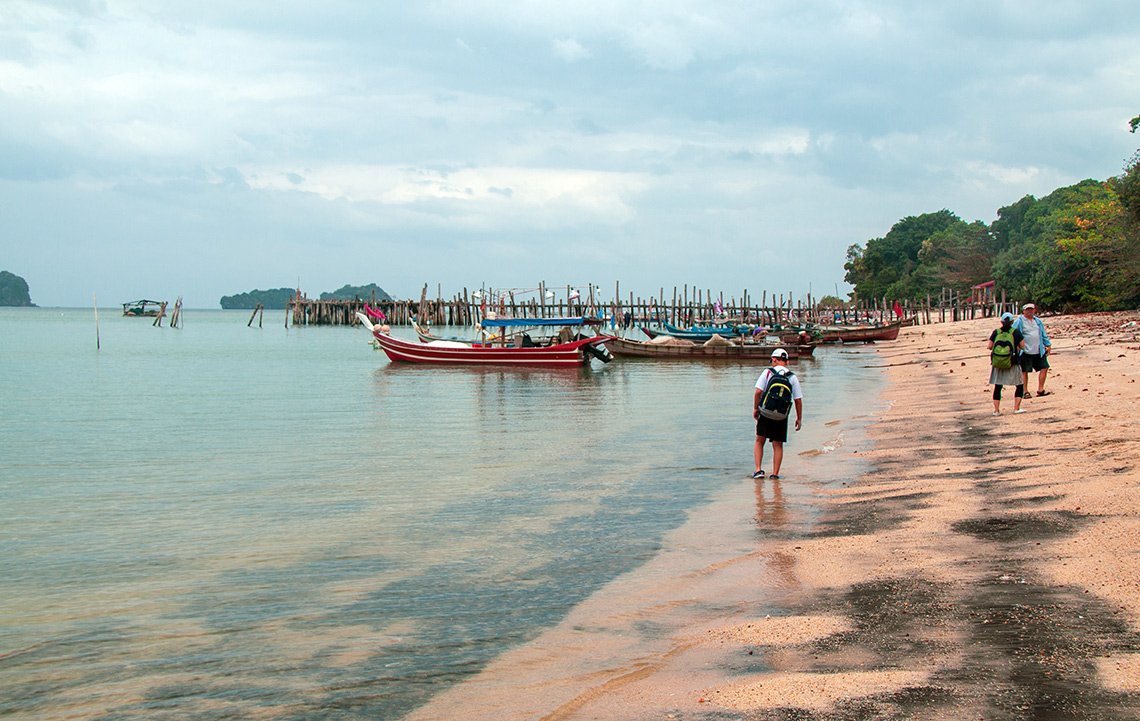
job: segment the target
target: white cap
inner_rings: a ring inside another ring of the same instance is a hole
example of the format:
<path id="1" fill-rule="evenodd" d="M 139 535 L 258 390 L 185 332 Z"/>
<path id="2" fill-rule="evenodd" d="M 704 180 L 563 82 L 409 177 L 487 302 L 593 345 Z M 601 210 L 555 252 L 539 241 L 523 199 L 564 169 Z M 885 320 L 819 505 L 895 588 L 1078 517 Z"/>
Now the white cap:
<path id="1" fill-rule="evenodd" d="M 1023 309 L 1035 309 L 1036 306 L 1032 303 L 1027 303 L 1023 305 Z"/>
<path id="2" fill-rule="evenodd" d="M 781 348 L 777 348 L 772 352 L 771 357 L 775 359 L 788 359 L 788 354 L 785 350 Z"/>

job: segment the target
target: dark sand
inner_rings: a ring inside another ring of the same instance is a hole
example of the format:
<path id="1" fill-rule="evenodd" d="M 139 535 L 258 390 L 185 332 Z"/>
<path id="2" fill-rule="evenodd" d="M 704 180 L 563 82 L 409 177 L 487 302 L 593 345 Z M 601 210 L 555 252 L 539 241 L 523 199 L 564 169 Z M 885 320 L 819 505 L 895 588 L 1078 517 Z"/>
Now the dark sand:
<path id="1" fill-rule="evenodd" d="M 911 328 L 867 358 L 889 367 L 888 406 L 868 428 L 874 445 L 840 445 L 830 452 L 861 456 L 872 470 L 849 482 L 742 481 L 741 490 L 696 513 L 677 549 L 591 598 L 560 626 L 493 664 L 473 681 L 447 691 L 410 719 L 1078 719 L 1140 719 L 1140 367 L 1140 313 L 1045 318 L 1054 346 L 1048 396 L 1029 399 L 1015 416 L 1009 387 L 1000 417 L 992 417 L 986 340 L 995 323 L 983 320 Z M 752 514 L 749 534 L 731 526 L 742 505 Z M 810 465 L 812 452 L 784 463 Z"/>

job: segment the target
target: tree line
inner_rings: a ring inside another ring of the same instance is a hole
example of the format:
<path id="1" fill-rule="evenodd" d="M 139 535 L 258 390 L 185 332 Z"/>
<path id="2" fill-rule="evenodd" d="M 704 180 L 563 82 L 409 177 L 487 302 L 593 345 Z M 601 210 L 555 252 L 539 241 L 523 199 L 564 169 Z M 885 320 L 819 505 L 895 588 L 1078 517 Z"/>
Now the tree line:
<path id="1" fill-rule="evenodd" d="M 901 219 L 882 237 L 848 247 L 844 276 L 861 298 L 917 299 L 939 294 L 943 287 L 967 293 L 971 286 L 992 280 L 1010 296 L 1054 310 L 1087 311 L 1131 309 L 1140 304 L 1140 150 L 1126 163 L 1123 174 L 1104 181 L 1090 179 L 1059 189 L 1040 199 L 1030 195 L 998 210 L 997 219 L 988 225 L 978 221 L 967 223 L 948 209 Z M 1129 123 L 1134 133 L 1140 125 L 1140 115 Z"/>

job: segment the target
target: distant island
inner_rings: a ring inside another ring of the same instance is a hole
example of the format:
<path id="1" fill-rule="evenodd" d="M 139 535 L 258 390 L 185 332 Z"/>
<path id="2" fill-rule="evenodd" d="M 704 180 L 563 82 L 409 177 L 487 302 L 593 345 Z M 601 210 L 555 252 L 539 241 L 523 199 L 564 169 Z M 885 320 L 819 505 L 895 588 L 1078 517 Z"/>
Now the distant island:
<path id="1" fill-rule="evenodd" d="M 254 309 L 259 304 L 266 309 L 285 309 L 289 300 L 293 297 L 295 292 L 291 287 L 266 290 L 254 290 L 244 293 L 228 296 L 222 296 L 219 303 L 223 309 Z"/>
<path id="2" fill-rule="evenodd" d="M 265 290 L 255 290 L 244 293 L 221 297 L 220 304 L 223 309 L 255 309 L 259 303 L 264 309 L 285 309 L 290 299 L 294 297 L 296 290 L 289 288 L 280 288 Z M 392 298 L 381 288 L 374 283 L 364 286 L 354 286 L 346 285 L 335 291 L 323 293 L 318 297 L 322 300 L 351 300 L 358 297 L 363 300 L 372 298 L 373 291 L 377 301 L 388 301 Z"/>
<path id="3" fill-rule="evenodd" d="M 29 288 L 25 280 L 21 277 L 7 271 L 0 271 L 0 306 L 15 307 L 35 307 L 30 299 Z"/>

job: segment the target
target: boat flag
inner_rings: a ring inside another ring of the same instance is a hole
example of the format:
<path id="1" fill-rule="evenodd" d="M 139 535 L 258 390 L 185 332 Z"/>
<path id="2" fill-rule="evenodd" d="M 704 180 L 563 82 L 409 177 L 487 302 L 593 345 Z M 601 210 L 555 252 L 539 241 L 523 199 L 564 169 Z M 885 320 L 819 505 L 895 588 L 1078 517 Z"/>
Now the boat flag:
<path id="1" fill-rule="evenodd" d="M 386 321 L 387 319 L 385 315 L 378 309 L 374 309 L 365 302 L 365 308 L 368 314 L 374 318 L 378 319 L 382 321 Z"/>
<path id="2" fill-rule="evenodd" d="M 894 308 L 893 309 L 896 317 L 901 318 L 903 317 L 903 310 L 899 302 L 896 300 L 894 304 Z"/>

